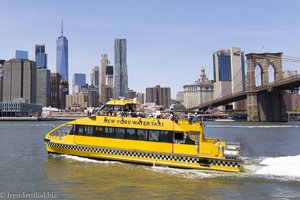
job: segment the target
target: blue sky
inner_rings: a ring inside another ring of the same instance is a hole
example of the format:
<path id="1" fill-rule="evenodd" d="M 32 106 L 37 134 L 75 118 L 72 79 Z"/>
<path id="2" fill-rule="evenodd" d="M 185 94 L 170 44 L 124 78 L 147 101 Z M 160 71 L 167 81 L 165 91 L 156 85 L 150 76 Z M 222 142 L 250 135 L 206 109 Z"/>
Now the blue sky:
<path id="1" fill-rule="evenodd" d="M 300 1 L 285 0 L 261 1 L 257 0 L 249 1 L 227 0 L 229 1 L 216 0 L 212 1 L 188 0 L 55 0 L 48 1 L 35 0 L 0 0 L 1 9 L 0 14 L 0 59 L 13 59 L 16 49 L 29 50 L 29 58 L 34 60 L 34 46 L 39 43 L 46 44 L 46 50 L 48 54 L 48 67 L 53 73 L 56 68 L 56 40 L 60 33 L 61 18 L 64 18 L 64 35 L 69 39 L 69 80 L 72 80 L 73 73 L 85 73 L 89 82 L 91 69 L 100 62 L 101 53 L 107 53 L 113 64 L 113 47 L 115 38 L 126 38 L 129 82 L 129 88 L 139 92 L 145 92 L 146 87 L 158 85 L 171 88 L 172 96 L 175 97 L 177 92 L 181 90 L 183 85 L 193 83 L 199 77 L 201 68 L 205 68 L 209 78 L 212 79 L 213 70 L 212 53 L 217 50 L 240 46 L 245 53 L 274 52 L 282 52 L 286 55 L 300 57 Z M 284 63 L 284 69 L 300 69 L 297 63 Z"/>

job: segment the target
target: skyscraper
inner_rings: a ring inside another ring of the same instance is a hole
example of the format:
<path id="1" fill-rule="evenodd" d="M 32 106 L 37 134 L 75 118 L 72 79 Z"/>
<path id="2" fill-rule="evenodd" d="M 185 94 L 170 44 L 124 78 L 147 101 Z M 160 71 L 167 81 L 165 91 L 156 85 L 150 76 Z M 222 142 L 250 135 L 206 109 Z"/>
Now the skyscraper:
<path id="1" fill-rule="evenodd" d="M 57 108 L 61 108 L 60 101 L 60 88 L 61 78 L 60 74 L 56 73 L 51 73 L 51 80 L 50 82 L 51 86 L 50 99 L 50 103 L 51 107 Z"/>
<path id="2" fill-rule="evenodd" d="M 85 85 L 86 85 L 86 75 L 81 73 L 74 73 L 73 82 L 73 86 L 76 85 L 80 86 L 81 87 Z"/>
<path id="3" fill-rule="evenodd" d="M 84 74 L 78 73 L 74 73 L 72 87 L 73 85 L 73 95 L 74 93 L 78 93 L 80 92 L 82 87 L 86 85 L 86 75 Z"/>
<path id="4" fill-rule="evenodd" d="M 0 102 L 2 102 L 3 92 L 3 78 L 4 66 L 5 60 L 0 60 Z"/>
<path id="5" fill-rule="evenodd" d="M 102 94 L 101 88 L 103 88 L 105 84 L 106 68 L 109 64 L 110 63 L 108 59 L 108 55 L 106 54 L 101 54 L 100 65 L 100 77 L 99 75 L 100 79 L 99 77 L 100 93 L 100 97 Z"/>
<path id="6" fill-rule="evenodd" d="M 41 104 L 44 107 L 48 107 L 50 104 L 50 83 L 50 70 L 42 68 L 38 68 L 37 71 L 37 81 L 36 98 L 36 102 L 37 104 Z"/>
<path id="7" fill-rule="evenodd" d="M 8 102 L 13 101 L 20 98 L 24 99 L 28 103 L 36 103 L 36 67 L 35 62 L 27 59 L 12 59 L 5 62 L 4 65 L 3 88 L 3 102 Z"/>
<path id="8" fill-rule="evenodd" d="M 245 73 L 244 56 L 244 52 L 241 51 L 242 48 L 234 47 L 229 50 L 219 50 L 213 54 L 214 72 L 214 99 L 218 98 L 234 93 L 239 92 L 244 90 L 245 86 Z M 236 109 L 236 103 L 233 103 L 233 109 Z"/>
<path id="9" fill-rule="evenodd" d="M 99 83 L 99 90 L 100 102 L 105 103 L 110 100 L 114 96 L 113 92 L 113 77 L 114 73 L 113 66 L 111 65 L 107 54 L 101 54 L 100 66 L 101 66 L 100 70 Z"/>
<path id="10" fill-rule="evenodd" d="M 61 80 L 68 81 L 68 41 L 66 37 L 64 36 L 63 35 L 63 23 L 62 21 L 61 32 L 61 36 L 58 37 L 57 42 L 57 49 L 56 66 L 56 70 L 61 76 Z"/>
<path id="11" fill-rule="evenodd" d="M 146 88 L 146 103 L 154 103 L 157 105 L 164 106 L 167 108 L 169 108 L 171 104 L 171 91 L 170 87 L 160 87 L 160 85 L 158 85 L 154 87 L 150 87 Z"/>
<path id="12" fill-rule="evenodd" d="M 37 68 L 42 68 L 46 69 L 47 67 L 47 54 L 45 52 L 45 45 L 43 44 L 37 44 L 35 47 L 35 59 Z"/>
<path id="13" fill-rule="evenodd" d="M 114 90 L 115 98 L 117 99 L 120 97 L 124 97 L 128 89 L 128 83 L 127 64 L 127 52 L 126 39 L 115 39 L 114 44 L 114 64 L 115 68 L 114 75 Z"/>
<path id="14" fill-rule="evenodd" d="M 70 94 L 69 93 L 68 71 L 68 41 L 66 37 L 64 36 L 63 35 L 63 23 L 62 21 L 61 28 L 61 36 L 58 37 L 57 42 L 57 50 L 56 65 L 56 69 L 57 73 L 59 73 L 61 77 L 61 79 L 59 87 L 59 95 L 60 101 L 59 103 L 60 109 L 65 109 L 66 101 L 66 95 Z"/>
<path id="15" fill-rule="evenodd" d="M 95 66 L 93 70 L 92 69 L 91 78 L 91 85 L 98 87 L 99 87 L 99 66 Z"/>

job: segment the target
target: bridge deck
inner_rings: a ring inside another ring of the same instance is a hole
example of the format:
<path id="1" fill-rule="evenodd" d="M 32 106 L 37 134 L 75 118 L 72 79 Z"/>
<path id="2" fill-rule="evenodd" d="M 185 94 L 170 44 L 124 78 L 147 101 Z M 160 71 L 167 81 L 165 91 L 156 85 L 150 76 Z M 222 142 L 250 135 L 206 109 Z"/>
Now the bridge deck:
<path id="1" fill-rule="evenodd" d="M 207 109 L 209 105 L 212 105 L 216 107 L 241 100 L 246 99 L 247 97 L 247 93 L 250 92 L 263 92 L 267 91 L 270 92 L 274 90 L 283 90 L 294 89 L 300 87 L 300 74 L 284 79 L 271 83 L 257 87 L 255 91 L 243 91 L 224 96 L 220 98 L 218 98 L 212 101 L 201 104 L 199 106 L 188 109 L 190 110 L 194 110 Z"/>

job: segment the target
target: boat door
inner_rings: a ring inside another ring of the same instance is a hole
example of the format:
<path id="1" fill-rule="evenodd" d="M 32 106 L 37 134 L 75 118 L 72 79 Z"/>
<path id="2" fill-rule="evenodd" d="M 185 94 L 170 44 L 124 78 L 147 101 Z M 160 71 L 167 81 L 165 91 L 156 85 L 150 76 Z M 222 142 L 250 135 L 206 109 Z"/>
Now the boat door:
<path id="1" fill-rule="evenodd" d="M 178 154 L 194 155 L 198 155 L 199 149 L 199 133 L 193 132 L 194 133 L 182 132 L 174 132 L 173 137 L 173 153 Z"/>

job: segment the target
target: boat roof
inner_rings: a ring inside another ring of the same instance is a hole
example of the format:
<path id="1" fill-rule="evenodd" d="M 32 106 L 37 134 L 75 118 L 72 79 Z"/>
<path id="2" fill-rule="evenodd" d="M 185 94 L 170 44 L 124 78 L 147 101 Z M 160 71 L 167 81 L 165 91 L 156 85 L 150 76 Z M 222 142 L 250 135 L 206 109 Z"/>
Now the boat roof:
<path id="1" fill-rule="evenodd" d="M 111 100 L 107 102 L 106 105 L 126 105 L 139 104 L 137 101 L 133 100 Z"/>

